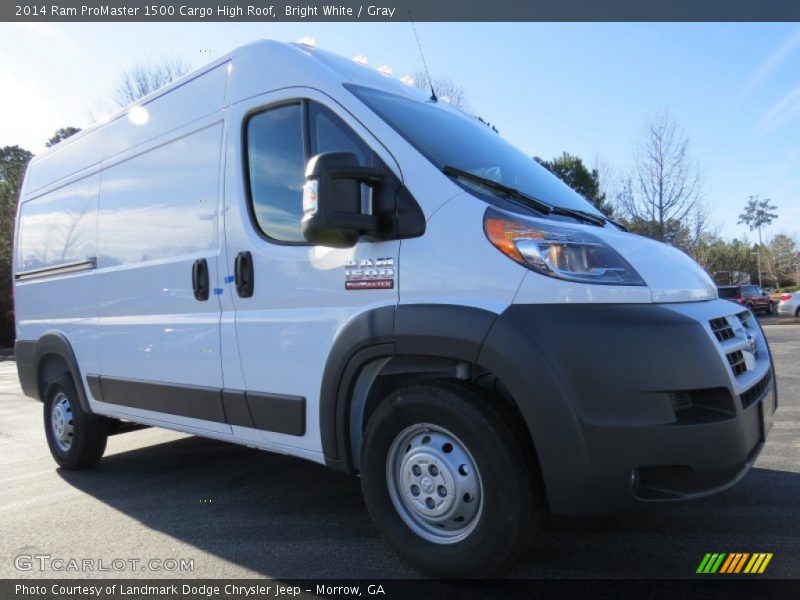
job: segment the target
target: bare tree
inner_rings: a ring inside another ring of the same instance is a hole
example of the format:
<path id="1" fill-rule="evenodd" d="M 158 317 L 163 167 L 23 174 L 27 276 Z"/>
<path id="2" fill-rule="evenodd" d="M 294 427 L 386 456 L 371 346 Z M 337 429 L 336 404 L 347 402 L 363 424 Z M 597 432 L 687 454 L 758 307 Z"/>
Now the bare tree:
<path id="1" fill-rule="evenodd" d="M 134 64 L 120 74 L 116 87 L 112 95 L 113 102 L 120 108 L 132 103 L 177 79 L 191 70 L 190 64 L 185 59 L 174 57 L 168 57 L 157 61 L 149 60 Z"/>
<path id="2" fill-rule="evenodd" d="M 708 203 L 702 199 L 697 201 L 687 218 L 692 234 L 692 240 L 695 245 L 706 240 L 719 238 L 720 232 L 719 225 L 711 220 L 711 209 Z"/>
<path id="3" fill-rule="evenodd" d="M 431 76 L 430 82 L 424 70 L 419 70 L 413 74 L 414 87 L 427 92 L 432 88 L 438 98 L 465 112 L 469 111 L 469 103 L 466 92 L 463 87 L 452 79 L 446 76 Z"/>
<path id="4" fill-rule="evenodd" d="M 701 200 L 696 203 L 696 204 L 687 218 L 691 232 L 690 246 L 688 252 L 692 258 L 705 269 L 709 270 L 710 264 L 712 259 L 711 250 L 713 245 L 720 237 L 719 225 L 711 221 L 710 214 L 710 209 L 707 203 Z"/>
<path id="5" fill-rule="evenodd" d="M 662 241 L 669 241 L 666 236 L 669 222 L 683 222 L 695 209 L 702 196 L 703 173 L 701 168 L 690 156 L 688 150 L 688 139 L 668 111 L 662 111 L 646 121 L 644 134 L 634 158 L 635 164 L 628 193 L 620 195 L 624 210 L 631 218 L 652 223 L 655 237 Z"/>
<path id="6" fill-rule="evenodd" d="M 134 102 L 177 79 L 191 70 L 190 64 L 185 59 L 174 57 L 167 57 L 159 60 L 147 59 L 134 64 L 120 72 L 116 86 L 108 98 L 101 99 L 87 110 L 87 116 L 92 121 L 97 121 Z"/>

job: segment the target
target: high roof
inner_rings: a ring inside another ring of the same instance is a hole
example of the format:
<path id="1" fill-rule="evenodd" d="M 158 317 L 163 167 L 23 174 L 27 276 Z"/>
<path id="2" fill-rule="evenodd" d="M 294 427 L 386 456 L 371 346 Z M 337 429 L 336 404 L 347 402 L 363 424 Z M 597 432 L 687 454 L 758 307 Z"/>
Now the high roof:
<path id="1" fill-rule="evenodd" d="M 110 115 L 104 115 L 101 119 L 70 138 L 36 155 L 34 162 L 70 145 L 129 113 L 133 107 L 143 106 L 227 63 L 229 67 L 223 106 L 229 105 L 265 92 L 286 87 L 310 87 L 324 90 L 327 86 L 348 83 L 376 88 L 422 100 L 426 97 L 423 93 L 403 83 L 396 77 L 379 72 L 376 68 L 359 63 L 331 52 L 299 43 L 286 43 L 265 39 L 246 44 L 195 70 Z"/>
<path id="2" fill-rule="evenodd" d="M 376 88 L 399 94 L 409 94 L 418 99 L 424 99 L 424 95 L 394 77 L 375 68 L 318 48 L 299 43 L 289 44 L 268 40 L 261 40 L 239 48 L 220 60 L 229 60 L 233 66 L 229 84 L 229 90 L 226 101 L 230 104 L 270 89 L 301 86 L 323 89 L 327 86 L 348 83 Z M 244 67 L 245 74 L 241 80 L 236 76 L 240 67 Z M 264 72 L 264 78 L 253 78 L 253 72 Z"/>

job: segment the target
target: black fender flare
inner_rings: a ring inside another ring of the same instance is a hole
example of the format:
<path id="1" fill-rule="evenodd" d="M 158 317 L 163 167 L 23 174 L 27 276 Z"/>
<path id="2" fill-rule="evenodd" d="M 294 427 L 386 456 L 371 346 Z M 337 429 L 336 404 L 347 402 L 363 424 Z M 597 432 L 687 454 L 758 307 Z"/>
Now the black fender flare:
<path id="1" fill-rule="evenodd" d="M 582 512 L 582 507 L 595 502 L 597 497 L 582 431 L 565 389 L 538 343 L 502 315 L 483 309 L 454 305 L 415 304 L 377 308 L 357 316 L 344 327 L 334 342 L 324 371 L 320 399 L 320 428 L 323 451 L 327 466 L 349 474 L 355 471 L 350 442 L 350 405 L 355 384 L 363 367 L 380 358 L 410 355 L 451 359 L 466 362 L 487 370 L 497 376 L 510 393 L 523 417 L 538 458 L 550 505 L 561 513 Z"/>
<path id="2" fill-rule="evenodd" d="M 598 495 L 594 484 L 593 471 L 580 421 L 573 407 L 569 393 L 557 373 L 547 352 L 531 333 L 518 326 L 508 315 L 510 311 L 506 311 L 497 319 L 485 340 L 477 364 L 493 373 L 509 391 L 522 415 L 535 448 L 551 512 L 562 514 L 585 514 L 588 507 L 597 507 Z"/>
<path id="3" fill-rule="evenodd" d="M 327 465 L 337 470 L 352 473 L 353 467 L 349 441 L 349 419 L 350 401 L 355 383 L 362 368 L 371 361 L 385 357 L 408 355 L 439 357 L 474 363 L 478 357 L 482 343 L 498 314 L 477 308 L 438 304 L 414 304 L 374 308 L 358 315 L 346 324 L 334 341 L 323 374 L 320 397 L 320 427 L 322 447 Z"/>
<path id="4" fill-rule="evenodd" d="M 56 331 L 48 331 L 37 340 L 18 340 L 15 344 L 15 353 L 19 378 L 23 391 L 26 395 L 43 401 L 42 394 L 39 385 L 39 378 L 42 360 L 49 355 L 59 356 L 65 363 L 74 381 L 81 407 L 86 413 L 92 413 L 75 353 L 68 339 L 63 333 Z"/>

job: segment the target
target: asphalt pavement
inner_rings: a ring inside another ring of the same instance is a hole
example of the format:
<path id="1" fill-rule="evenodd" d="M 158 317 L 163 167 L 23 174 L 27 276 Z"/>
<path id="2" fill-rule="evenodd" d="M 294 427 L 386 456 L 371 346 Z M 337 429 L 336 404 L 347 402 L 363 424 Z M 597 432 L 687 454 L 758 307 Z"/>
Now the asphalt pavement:
<path id="1" fill-rule="evenodd" d="M 420 576 L 396 557 L 375 532 L 361 498 L 358 480 L 305 461 L 158 429 L 148 429 L 111 437 L 106 455 L 96 469 L 82 472 L 60 471 L 50 457 L 43 434 L 41 405 L 21 395 L 13 361 L 0 362 L 0 577 L 137 577 L 402 578 Z M 627 514 L 599 517 L 549 519 L 530 548 L 505 575 L 517 578 L 691 578 L 706 552 L 774 552 L 774 557 L 763 577 L 800 578 L 800 325 L 766 325 L 777 367 L 780 405 L 769 439 L 754 468 L 734 489 L 711 498 L 685 503 L 643 507 Z M 93 570 L 68 570 L 70 561 L 94 561 Z"/>

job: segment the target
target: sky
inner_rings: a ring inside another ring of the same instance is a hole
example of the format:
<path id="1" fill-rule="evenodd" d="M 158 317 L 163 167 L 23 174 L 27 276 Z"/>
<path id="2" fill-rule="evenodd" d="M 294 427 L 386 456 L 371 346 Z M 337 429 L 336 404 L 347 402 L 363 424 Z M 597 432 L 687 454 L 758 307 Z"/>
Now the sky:
<path id="1" fill-rule="evenodd" d="M 793 23 L 735 24 L 417 23 L 417 29 L 432 75 L 446 75 L 464 87 L 471 111 L 494 124 L 506 138 L 532 156 L 551 158 L 565 151 L 580 157 L 590 166 L 601 164 L 617 179 L 628 173 L 647 118 L 666 108 L 689 137 L 690 151 L 704 171 L 704 194 L 712 220 L 724 237 L 757 237 L 736 221 L 750 195 L 771 198 L 780 217 L 765 231 L 766 239 L 780 232 L 800 236 L 800 25 Z M 16 144 L 38 153 L 55 130 L 66 125 L 84 127 L 90 123 L 89 110 L 110 96 L 120 71 L 134 63 L 169 56 L 181 57 L 196 67 L 260 37 L 293 42 L 304 36 L 313 36 L 319 47 L 347 56 L 366 55 L 371 66 L 389 65 L 396 76 L 412 74 L 423 66 L 410 23 L 230 23 L 0 23 L 0 146 Z"/>

